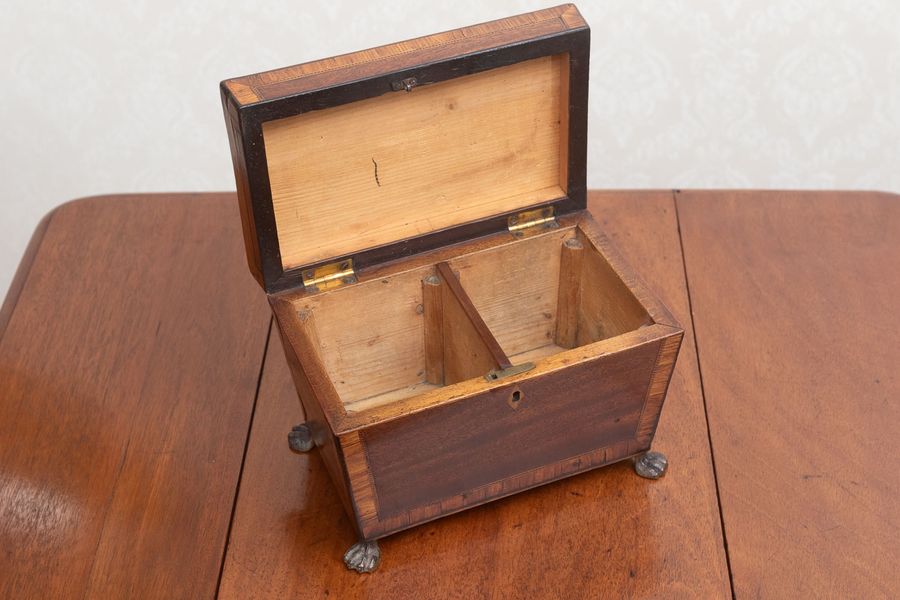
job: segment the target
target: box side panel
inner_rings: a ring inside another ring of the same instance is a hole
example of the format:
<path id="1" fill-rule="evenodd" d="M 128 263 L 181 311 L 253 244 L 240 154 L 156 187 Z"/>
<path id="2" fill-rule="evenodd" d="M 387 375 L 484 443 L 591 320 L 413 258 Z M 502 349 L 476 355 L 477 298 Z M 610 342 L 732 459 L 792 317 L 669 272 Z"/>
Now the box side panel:
<path id="1" fill-rule="evenodd" d="M 244 240 L 247 260 L 251 273 L 258 282 L 264 286 L 262 267 L 255 222 L 252 207 L 252 202 L 242 135 L 240 119 L 237 109 L 233 103 L 229 101 L 227 90 L 223 87 L 221 91 L 221 95 L 226 124 L 226 128 L 231 152 Z"/>
<path id="2" fill-rule="evenodd" d="M 365 537 L 372 538 L 525 489 L 625 458 L 649 447 L 634 441 L 663 341 L 653 341 L 613 355 L 600 356 L 560 370 L 493 389 L 463 401 L 442 406 L 360 431 L 364 456 L 358 458 L 368 464 L 367 480 L 374 488 L 374 510 L 378 517 L 362 525 Z"/>
<path id="3" fill-rule="evenodd" d="M 636 441 L 641 445 L 649 446 L 654 436 L 668 388 L 674 369 L 677 357 L 683 337 L 683 331 L 679 328 L 673 328 L 672 334 L 661 341 L 657 359 L 651 378 L 647 396 L 635 434 Z"/>
<path id="4" fill-rule="evenodd" d="M 339 436 L 339 442 L 347 470 L 349 490 L 356 510 L 356 517 L 361 535 L 367 539 L 372 538 L 367 534 L 378 526 L 377 504 L 373 479 L 366 453 L 364 444 L 358 432 L 354 431 Z"/>
<path id="5" fill-rule="evenodd" d="M 287 361 L 305 414 L 306 424 L 310 427 L 316 446 L 343 503 L 355 526 L 359 527 L 354 507 L 351 501 L 339 443 L 330 427 L 308 377 L 293 347 L 285 338 L 278 321 L 276 320 Z M 295 424 L 285 423 L 285 436 L 289 430 Z"/>

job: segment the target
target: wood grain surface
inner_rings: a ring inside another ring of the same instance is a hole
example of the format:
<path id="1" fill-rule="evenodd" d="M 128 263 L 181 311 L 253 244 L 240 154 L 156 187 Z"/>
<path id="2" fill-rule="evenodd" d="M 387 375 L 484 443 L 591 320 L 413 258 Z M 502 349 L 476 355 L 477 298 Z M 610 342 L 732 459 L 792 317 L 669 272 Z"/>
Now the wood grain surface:
<path id="1" fill-rule="evenodd" d="M 736 598 L 900 598 L 900 469 L 900 402 L 900 310 L 900 195 L 831 193 L 690 192 L 678 194 L 678 206 L 714 455 Z"/>
<path id="2" fill-rule="evenodd" d="M 354 531 L 316 453 L 293 456 L 286 448 L 287 425 L 304 419 L 283 356 L 276 344 L 268 351 L 220 589 L 222 598 L 326 597 L 421 598 L 524 597 L 686 596 L 727 597 L 730 592 L 692 337 L 688 330 L 654 446 L 667 453 L 673 465 L 665 479 L 653 483 L 636 477 L 625 462 L 559 482 L 406 531 L 381 541 L 384 559 L 378 573 L 362 577 L 347 571 L 339 558 L 354 540 Z M 592 207 L 625 254 L 684 324 L 690 321 L 672 193 L 595 194 Z"/>
<path id="3" fill-rule="evenodd" d="M 207 598 L 215 593 L 270 317 L 266 302 L 244 268 L 236 203 L 232 194 L 93 198 L 57 208 L 24 266 L 21 284 L 11 292 L 7 325 L 0 348 L 0 598 Z"/>
<path id="4" fill-rule="evenodd" d="M 897 439 L 898 285 L 900 201 L 884 194 L 713 192 L 677 194 L 677 207 L 670 192 L 613 192 L 591 195 L 591 210 L 618 247 L 685 327 L 685 337 L 654 445 L 671 459 L 669 474 L 657 483 L 637 479 L 626 464 L 614 465 L 409 530 L 382 541 L 384 565 L 372 576 L 347 573 L 339 559 L 356 535 L 318 453 L 291 455 L 285 434 L 304 418 L 277 335 L 271 337 L 255 409 L 253 402 L 270 319 L 262 294 L 245 272 L 234 194 L 166 195 L 88 200 L 63 206 L 39 229 L 0 316 L 0 437 L 0 597 L 212 597 L 235 598 L 314 597 L 727 597 L 731 595 L 678 233 L 680 219 L 735 597 L 897 597 L 898 511 Z"/>
<path id="5" fill-rule="evenodd" d="M 413 93 L 396 93 L 263 123 L 265 151 L 282 263 L 285 269 L 317 263 L 427 233 L 564 197 L 568 173 L 560 163 L 561 149 L 567 146 L 567 131 L 561 129 L 561 110 L 568 110 L 567 89 L 561 87 L 569 68 L 567 55 L 542 57 L 416 89 Z"/>

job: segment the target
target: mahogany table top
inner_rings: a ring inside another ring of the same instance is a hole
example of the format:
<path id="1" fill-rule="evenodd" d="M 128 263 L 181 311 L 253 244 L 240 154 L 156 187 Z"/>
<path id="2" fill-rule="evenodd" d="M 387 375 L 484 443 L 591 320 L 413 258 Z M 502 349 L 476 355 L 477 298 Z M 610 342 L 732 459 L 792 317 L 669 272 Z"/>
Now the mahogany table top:
<path id="1" fill-rule="evenodd" d="M 263 293 L 246 269 L 235 197 L 227 193 L 131 195 L 90 198 L 63 205 L 41 222 L 0 311 L 0 597 L 316 598 L 633 597 L 900 597 L 900 425 L 900 196 L 876 193 L 647 191 L 590 193 L 590 209 L 621 251 L 687 330 L 654 445 L 671 461 L 667 476 L 655 482 L 635 477 L 627 464 L 613 465 L 421 526 L 382 540 L 382 566 L 371 576 L 348 572 L 339 558 L 355 537 L 317 454 L 290 453 L 285 434 L 303 418 Z"/>

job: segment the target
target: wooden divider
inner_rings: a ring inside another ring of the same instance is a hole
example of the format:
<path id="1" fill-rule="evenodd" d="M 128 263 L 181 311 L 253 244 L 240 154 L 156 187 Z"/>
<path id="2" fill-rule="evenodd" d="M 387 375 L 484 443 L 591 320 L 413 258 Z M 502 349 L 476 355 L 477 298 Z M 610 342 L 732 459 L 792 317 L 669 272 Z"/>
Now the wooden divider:
<path id="1" fill-rule="evenodd" d="M 440 278 L 435 275 L 430 275 L 423 280 L 423 306 L 425 322 L 425 342 L 426 380 L 428 384 L 443 385 L 444 381 L 443 362 L 444 358 L 443 347 L 443 316 L 442 287 Z"/>
<path id="2" fill-rule="evenodd" d="M 559 280 L 557 311 L 557 328 L 555 338 L 555 343 L 564 348 L 574 348 L 577 344 L 577 335 L 578 315 L 580 299 L 582 258 L 584 254 L 582 242 L 576 238 L 571 238 L 562 245 Z"/>
<path id="3" fill-rule="evenodd" d="M 426 316 L 426 327 L 432 330 L 426 334 L 426 340 L 440 338 L 442 342 L 442 366 L 443 384 L 448 385 L 483 375 L 494 369 L 505 369 L 513 365 L 474 306 L 447 262 L 436 264 L 438 284 L 434 284 L 430 277 L 425 288 L 435 285 L 440 288 L 440 332 L 436 331 L 436 319 Z M 433 300 L 425 306 L 426 314 L 429 309 L 433 312 L 439 307 Z M 432 375 L 438 370 L 432 365 Z"/>

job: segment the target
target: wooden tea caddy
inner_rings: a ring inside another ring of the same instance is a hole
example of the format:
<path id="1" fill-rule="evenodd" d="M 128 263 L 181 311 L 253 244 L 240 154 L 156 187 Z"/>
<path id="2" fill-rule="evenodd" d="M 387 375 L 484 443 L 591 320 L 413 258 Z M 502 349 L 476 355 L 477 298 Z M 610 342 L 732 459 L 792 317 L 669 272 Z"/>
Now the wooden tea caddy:
<path id="1" fill-rule="evenodd" d="M 649 450 L 684 331 L 617 253 L 586 210 L 586 162 L 589 29 L 574 5 L 566 5 L 342 56 L 225 81 L 221 86 L 250 269 L 268 295 L 307 421 L 289 435 L 294 450 L 317 448 L 360 537 L 344 557 L 349 568 L 371 572 L 380 561 L 377 539 L 406 528 L 539 485 L 631 457 L 640 475 L 656 479 L 666 470 L 666 457 Z"/>

